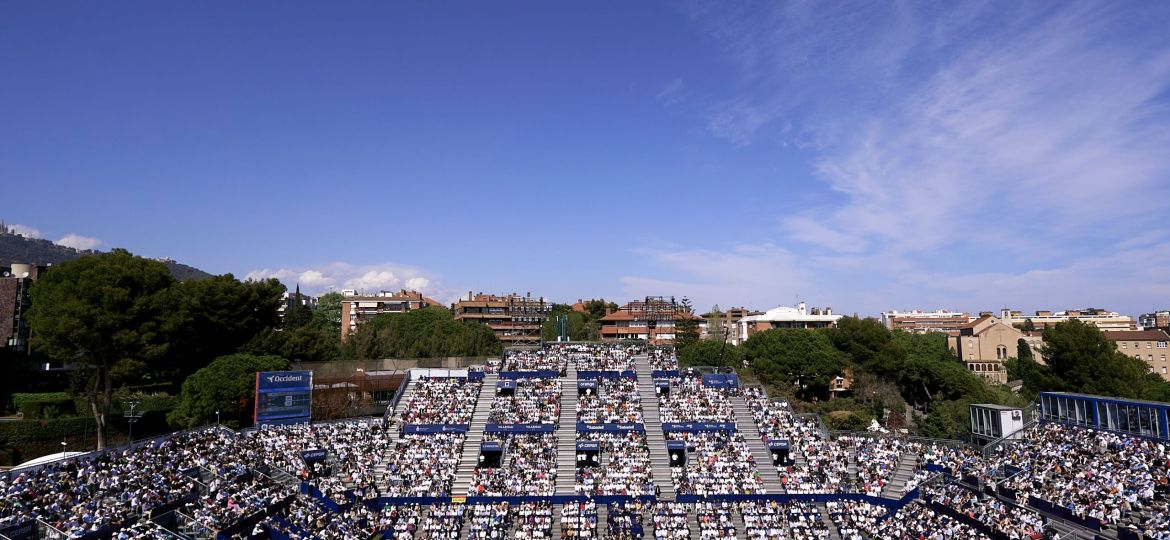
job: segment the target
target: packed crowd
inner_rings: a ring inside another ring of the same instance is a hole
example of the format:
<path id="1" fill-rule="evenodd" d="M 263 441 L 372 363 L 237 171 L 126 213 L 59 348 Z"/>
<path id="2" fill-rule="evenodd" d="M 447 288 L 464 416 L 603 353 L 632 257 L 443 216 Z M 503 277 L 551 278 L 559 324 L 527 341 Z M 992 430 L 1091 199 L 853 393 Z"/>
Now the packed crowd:
<path id="1" fill-rule="evenodd" d="M 632 540 L 645 537 L 642 525 L 643 504 L 636 500 L 631 502 L 610 505 L 607 510 L 605 538 L 615 540 Z"/>
<path id="2" fill-rule="evenodd" d="M 470 424 L 482 383 L 482 381 L 465 378 L 442 378 L 422 377 L 412 381 L 409 401 L 404 405 L 400 405 L 397 421 L 400 425 L 411 424 Z"/>
<path id="3" fill-rule="evenodd" d="M 501 371 L 527 371 L 550 370 L 564 374 L 570 358 L 558 348 L 547 347 L 542 349 L 522 350 L 517 349 L 505 351 Z"/>
<path id="4" fill-rule="evenodd" d="M 740 508 L 745 525 L 746 537 L 753 540 L 776 539 L 811 540 L 827 540 L 831 535 L 816 506 L 808 503 L 781 503 L 774 501 L 743 503 Z"/>
<path id="5" fill-rule="evenodd" d="M 385 505 L 380 510 L 376 519 L 376 529 L 382 532 L 383 538 L 397 540 L 408 540 L 412 539 L 420 524 L 421 507 L 417 505 Z"/>
<path id="6" fill-rule="evenodd" d="M 638 346 L 631 346 L 596 344 L 556 344 L 550 346 L 555 352 L 565 358 L 567 365 L 572 365 L 579 371 L 585 370 L 620 371 L 635 369 L 634 356 L 641 353 L 645 348 Z"/>
<path id="7" fill-rule="evenodd" d="M 696 513 L 698 522 L 700 539 L 708 540 L 713 539 L 732 539 L 737 538 L 736 533 L 737 532 L 732 520 L 732 515 L 738 505 L 728 502 L 702 502 L 697 505 Z"/>
<path id="8" fill-rule="evenodd" d="M 487 433 L 483 440 L 500 442 L 503 449 L 504 463 L 499 467 L 475 467 L 469 491 L 469 495 L 500 496 L 549 496 L 554 493 L 557 470 L 557 440 L 554 434 L 515 434 Z"/>
<path id="9" fill-rule="evenodd" d="M 596 502 L 590 500 L 581 502 L 564 504 L 561 511 L 561 539 L 576 538 L 598 538 L 597 527 L 598 519 Z"/>
<path id="10" fill-rule="evenodd" d="M 1012 540 L 1037 539 L 1042 537 L 1044 520 L 1038 513 L 1019 506 L 1008 504 L 994 497 L 986 497 L 971 489 L 952 484 L 943 484 L 926 487 L 925 498 L 955 509 L 987 526 L 994 533 L 1001 534 Z"/>
<path id="11" fill-rule="evenodd" d="M 836 439 L 837 443 L 852 448 L 854 453 L 859 475 L 859 483 L 858 487 L 861 492 L 874 497 L 880 496 L 883 489 L 891 480 L 901 461 L 904 453 L 912 447 L 911 443 L 905 439 L 889 437 L 842 436 Z"/>
<path id="12" fill-rule="evenodd" d="M 473 504 L 467 510 L 469 515 L 467 520 L 468 531 L 467 540 L 498 540 L 504 538 L 511 526 L 511 513 L 507 502 L 491 504 Z"/>
<path id="13" fill-rule="evenodd" d="M 457 540 L 462 538 L 461 531 L 463 520 L 463 505 L 445 504 L 438 504 L 429 506 L 425 519 L 416 534 L 416 538 L 439 540 Z"/>
<path id="14" fill-rule="evenodd" d="M 679 366 L 677 360 L 676 351 L 672 348 L 652 348 L 647 351 L 648 361 L 652 370 L 671 371 L 678 370 Z"/>
<path id="15" fill-rule="evenodd" d="M 864 540 L 868 538 L 867 534 L 877 529 L 878 522 L 887 516 L 888 510 L 882 506 L 859 501 L 829 501 L 825 503 L 828 514 L 837 527 L 842 540 Z"/>
<path id="16" fill-rule="evenodd" d="M 655 540 L 688 540 L 690 536 L 690 505 L 670 502 L 659 502 L 653 506 L 651 519 L 653 527 L 654 536 Z"/>
<path id="17" fill-rule="evenodd" d="M 368 538 L 375 530 L 374 522 L 375 514 L 364 505 L 353 505 L 341 512 L 330 512 L 319 502 L 309 497 L 298 497 L 289 506 L 278 512 L 267 517 L 263 523 L 266 528 L 277 531 L 293 540 L 346 540 L 356 538 Z"/>
<path id="18" fill-rule="evenodd" d="M 386 427 L 381 422 L 363 421 L 324 424 L 297 424 L 266 427 L 241 435 L 242 444 L 259 447 L 267 463 L 282 469 L 303 479 L 308 479 L 324 493 L 340 503 L 346 502 L 345 492 L 352 492 L 360 499 L 377 496 L 375 467 L 389 448 L 390 444 Z M 328 452 L 329 475 L 321 475 L 322 464 L 318 461 L 316 474 L 311 474 L 311 468 L 301 458 L 301 451 L 323 449 Z"/>
<path id="19" fill-rule="evenodd" d="M 577 441 L 598 441 L 600 445 L 601 466 L 578 468 L 576 472 L 576 493 L 583 495 L 624 495 L 633 496 L 654 494 L 650 460 L 650 453 L 645 433 L 631 431 L 622 433 L 618 432 L 593 432 L 578 434 Z"/>
<path id="20" fill-rule="evenodd" d="M 405 435 L 398 440 L 393 451 L 386 456 L 382 490 L 384 496 L 399 497 L 438 497 L 450 495 L 452 486 L 462 451 L 465 435 L 461 433 L 442 433 L 425 435 Z"/>
<path id="21" fill-rule="evenodd" d="M 515 388 L 511 395 L 497 394 L 494 399 L 487 423 L 508 424 L 527 424 L 531 423 L 554 424 L 558 422 L 560 413 L 561 383 L 558 379 L 527 378 L 515 380 Z"/>
<path id="22" fill-rule="evenodd" d="M 710 432 L 672 432 L 667 434 L 667 439 L 687 441 L 687 460 L 684 467 L 671 467 L 672 478 L 676 491 L 681 494 L 711 495 L 718 494 L 757 494 L 764 493 L 763 481 L 756 466 L 750 450 L 742 436 L 737 432 L 714 431 Z"/>
<path id="23" fill-rule="evenodd" d="M 1056 424 L 1043 424 L 1026 432 L 1024 440 L 1009 447 L 992 460 L 998 464 L 1019 467 L 1023 472 L 1005 480 L 1003 485 L 1017 491 L 1019 499 L 1024 502 L 1029 495 L 1069 509 L 1079 516 L 1096 518 L 1106 525 L 1120 526 L 1141 532 L 1170 531 L 1170 509 L 1167 502 L 1170 491 L 1170 456 L 1165 443 L 1108 432 Z"/>
<path id="24" fill-rule="evenodd" d="M 636 379 L 623 378 L 609 379 L 598 379 L 598 389 L 579 392 L 576 407 L 577 421 L 588 423 L 643 423 L 643 416 L 641 402 Z"/>
<path id="25" fill-rule="evenodd" d="M 989 540 L 986 535 L 948 516 L 937 513 L 924 505 L 912 502 L 887 519 L 878 521 L 875 529 L 870 531 L 870 536 L 879 540 Z"/>
<path id="26" fill-rule="evenodd" d="M 728 394 L 734 390 L 707 387 L 703 385 L 701 376 L 685 376 L 670 379 L 670 391 L 658 394 L 661 422 L 727 422 L 734 418 L 734 409 Z"/>
<path id="27" fill-rule="evenodd" d="M 530 502 L 521 504 L 514 510 L 515 530 L 514 538 L 518 540 L 543 540 L 552 538 L 553 508 L 551 504 L 544 502 Z"/>

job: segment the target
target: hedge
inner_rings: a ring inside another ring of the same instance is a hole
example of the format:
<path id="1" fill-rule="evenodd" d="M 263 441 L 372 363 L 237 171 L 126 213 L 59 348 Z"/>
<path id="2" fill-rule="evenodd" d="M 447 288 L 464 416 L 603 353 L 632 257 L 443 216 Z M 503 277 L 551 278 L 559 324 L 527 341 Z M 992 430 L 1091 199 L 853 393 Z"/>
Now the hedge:
<path id="1" fill-rule="evenodd" d="M 48 392 L 44 393 L 16 393 L 12 394 L 11 401 L 13 409 L 17 411 L 21 410 L 24 403 L 28 401 L 38 401 L 64 399 L 69 397 L 68 393 L 64 392 Z"/>
<path id="2" fill-rule="evenodd" d="M 21 403 L 20 411 L 25 419 L 45 419 L 62 418 L 76 416 L 78 412 L 74 403 L 74 399 L 66 396 L 61 398 L 32 400 L 23 400 Z"/>

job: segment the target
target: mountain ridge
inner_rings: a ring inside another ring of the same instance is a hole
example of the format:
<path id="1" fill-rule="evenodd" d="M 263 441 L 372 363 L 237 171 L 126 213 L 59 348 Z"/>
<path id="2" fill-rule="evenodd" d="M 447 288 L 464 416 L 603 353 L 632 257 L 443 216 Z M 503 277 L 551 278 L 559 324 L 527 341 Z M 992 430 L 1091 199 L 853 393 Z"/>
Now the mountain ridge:
<path id="1" fill-rule="evenodd" d="M 57 244 L 45 239 L 31 238 L 18 234 L 0 232 L 0 264 L 23 263 L 41 265 L 57 264 L 89 255 L 100 254 L 101 250 L 80 250 Z M 166 264 L 175 279 L 182 281 L 206 279 L 212 277 L 211 273 L 168 259 L 155 259 Z"/>

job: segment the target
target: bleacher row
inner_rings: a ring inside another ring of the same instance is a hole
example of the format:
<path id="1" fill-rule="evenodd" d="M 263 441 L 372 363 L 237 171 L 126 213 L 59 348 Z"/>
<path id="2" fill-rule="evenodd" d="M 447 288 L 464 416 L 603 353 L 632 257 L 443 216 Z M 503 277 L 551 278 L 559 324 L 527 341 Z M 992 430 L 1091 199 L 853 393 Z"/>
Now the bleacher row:
<path id="1" fill-rule="evenodd" d="M 958 538 L 1039 538 L 1053 522 L 1084 537 L 1170 539 L 1166 448 L 1158 442 L 1055 424 L 1039 424 L 1020 442 L 990 456 L 959 444 L 866 434 L 830 436 L 814 418 L 796 414 L 786 402 L 769 399 L 761 389 L 706 385 L 701 373 L 679 370 L 671 350 L 575 344 L 530 351 L 511 351 L 483 377 L 413 377 L 397 406 L 385 418 L 312 425 L 273 426 L 237 433 L 221 428 L 179 433 L 147 444 L 90 455 L 0 476 L 0 536 L 38 519 L 38 529 L 67 538 L 558 538 L 779 538 L 827 540 Z M 575 373 L 615 372 L 576 394 L 576 403 L 562 403 L 578 384 Z M 655 371 L 670 382 L 651 396 L 641 396 Z M 672 461 L 650 450 L 660 442 L 683 458 Z M 575 459 L 563 460 L 565 436 L 575 439 Z M 502 386 L 500 375 L 537 371 L 543 376 L 511 378 Z M 324 456 L 306 460 L 308 451 L 324 449 Z M 564 426 L 565 417 L 588 427 Z M 508 428 L 487 432 L 487 424 Z"/>

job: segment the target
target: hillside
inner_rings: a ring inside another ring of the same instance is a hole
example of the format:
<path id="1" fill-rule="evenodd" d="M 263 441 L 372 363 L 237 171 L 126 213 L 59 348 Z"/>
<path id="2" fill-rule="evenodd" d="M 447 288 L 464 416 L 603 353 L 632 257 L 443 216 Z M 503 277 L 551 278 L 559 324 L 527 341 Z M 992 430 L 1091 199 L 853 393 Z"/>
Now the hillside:
<path id="1" fill-rule="evenodd" d="M 6 264 L 17 263 L 46 264 L 57 264 L 89 254 L 101 253 L 99 251 L 89 250 L 83 251 L 55 244 L 49 240 L 28 238 L 11 234 L 0 234 L 0 263 Z M 211 278 L 211 274 L 190 266 L 172 261 L 164 261 L 175 278 L 182 281 Z"/>

